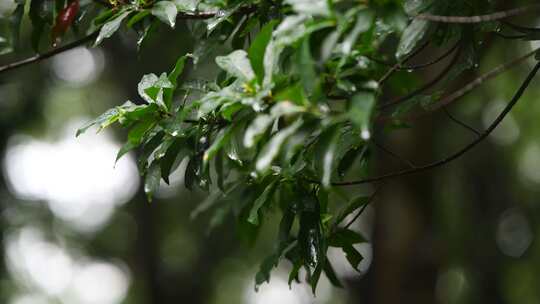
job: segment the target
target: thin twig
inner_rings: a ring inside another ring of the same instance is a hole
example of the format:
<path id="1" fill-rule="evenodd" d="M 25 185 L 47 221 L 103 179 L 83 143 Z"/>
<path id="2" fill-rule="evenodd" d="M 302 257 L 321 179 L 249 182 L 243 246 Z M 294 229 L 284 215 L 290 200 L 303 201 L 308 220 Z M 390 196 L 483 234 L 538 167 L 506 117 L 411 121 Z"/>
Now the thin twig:
<path id="1" fill-rule="evenodd" d="M 448 72 L 452 69 L 459 58 L 461 53 L 461 47 L 455 54 L 449 64 L 445 67 L 441 73 L 440 73 L 433 79 L 419 88 L 409 93 L 394 100 L 379 106 L 380 111 L 401 103 L 410 99 L 428 90 L 434 86 L 447 76 Z"/>
<path id="2" fill-rule="evenodd" d="M 381 187 L 382 189 L 383 184 L 381 182 L 381 184 L 377 186 L 377 187 L 373 193 L 369 198 L 367 202 L 363 205 L 359 211 L 347 224 L 343 226 L 346 229 L 348 229 L 363 213 L 368 206 L 369 205 L 373 202 L 376 196 L 380 191 Z"/>
<path id="3" fill-rule="evenodd" d="M 536 10 L 540 9 L 540 4 L 534 4 L 522 7 L 493 13 L 484 15 L 470 16 L 448 16 L 434 15 L 426 13 L 421 14 L 414 16 L 414 18 L 426 20 L 435 22 L 448 23 L 462 23 L 466 24 L 486 22 L 495 21 L 532 12 Z"/>
<path id="4" fill-rule="evenodd" d="M 372 143 L 379 149 L 386 153 L 392 157 L 405 164 L 411 168 L 416 168 L 416 166 L 411 162 L 395 153 L 376 141 L 377 140 L 371 140 Z"/>
<path id="5" fill-rule="evenodd" d="M 481 135 L 481 133 L 473 127 L 462 121 L 458 119 L 450 113 L 446 106 L 442 108 L 445 114 L 446 114 L 449 119 L 457 124 L 479 136 Z"/>
<path id="6" fill-rule="evenodd" d="M 35 55 L 28 58 L 5 65 L 0 67 L 0 73 L 6 72 L 15 69 L 37 62 L 39 62 L 54 56 L 82 45 L 92 41 L 98 36 L 98 30 L 78 40 L 61 47 L 57 48 L 45 53 Z"/>
<path id="7" fill-rule="evenodd" d="M 428 46 L 429 42 L 430 41 L 425 41 L 422 45 L 412 52 L 405 58 L 401 61 L 393 65 L 379 80 L 379 84 L 382 84 L 405 63 L 412 59 L 415 56 L 422 51 Z"/>
<path id="8" fill-rule="evenodd" d="M 382 175 L 380 176 L 353 181 L 337 182 L 331 184 L 335 186 L 348 186 L 357 185 L 382 181 L 393 178 L 405 176 L 425 171 L 443 166 L 457 159 L 465 154 L 480 143 L 492 133 L 517 103 L 537 73 L 540 68 L 540 62 L 538 62 L 529 74 L 512 99 L 491 125 L 474 140 L 459 151 L 445 158 L 414 169 L 407 169 Z"/>
<path id="9" fill-rule="evenodd" d="M 458 42 L 451 47 L 438 57 L 432 60 L 427 62 L 414 65 L 410 65 L 404 66 L 402 65 L 397 68 L 397 70 L 402 71 L 411 71 L 423 69 L 436 64 L 443 60 L 447 57 L 459 46 L 459 42 Z M 394 65 L 394 64 L 375 58 L 367 57 L 371 60 L 372 60 L 377 63 L 388 66 L 390 67 Z"/>

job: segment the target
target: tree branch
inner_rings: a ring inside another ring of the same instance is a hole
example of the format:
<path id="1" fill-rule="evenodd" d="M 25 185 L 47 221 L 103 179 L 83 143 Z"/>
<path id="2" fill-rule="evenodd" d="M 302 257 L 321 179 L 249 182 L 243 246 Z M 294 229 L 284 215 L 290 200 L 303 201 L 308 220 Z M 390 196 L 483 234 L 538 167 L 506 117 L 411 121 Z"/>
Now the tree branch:
<path id="1" fill-rule="evenodd" d="M 457 91 L 443 98 L 437 103 L 430 107 L 430 111 L 433 111 L 450 104 L 457 100 L 484 83 L 484 82 L 489 80 L 499 75 L 516 66 L 520 63 L 531 57 L 540 51 L 540 48 L 538 48 L 524 55 L 514 59 L 506 63 L 500 65 L 485 74 L 481 75 L 465 86 Z"/>
<path id="2" fill-rule="evenodd" d="M 0 73 L 6 72 L 15 69 L 34 63 L 39 62 L 54 56 L 82 45 L 92 41 L 98 36 L 98 30 L 78 40 L 61 47 L 57 48 L 45 53 L 41 54 L 37 54 L 28 58 L 5 65 L 0 67 Z"/>
<path id="3" fill-rule="evenodd" d="M 530 84 L 540 68 L 540 62 L 538 62 L 529 74 L 512 99 L 504 109 L 488 128 L 478 136 L 479 137 L 457 152 L 445 158 L 423 166 L 412 169 L 408 169 L 379 176 L 354 181 L 338 182 L 331 183 L 335 186 L 351 186 L 382 181 L 393 178 L 410 175 L 443 166 L 459 158 L 480 143 L 492 133 L 517 103 Z"/>
<path id="4" fill-rule="evenodd" d="M 487 22 L 499 20 L 532 12 L 536 10 L 540 9 L 540 4 L 534 4 L 530 5 L 505 11 L 502 11 L 484 15 L 470 16 L 448 16 L 434 15 L 425 13 L 414 16 L 414 18 L 436 22 L 447 23 L 462 23 L 466 24 Z"/>

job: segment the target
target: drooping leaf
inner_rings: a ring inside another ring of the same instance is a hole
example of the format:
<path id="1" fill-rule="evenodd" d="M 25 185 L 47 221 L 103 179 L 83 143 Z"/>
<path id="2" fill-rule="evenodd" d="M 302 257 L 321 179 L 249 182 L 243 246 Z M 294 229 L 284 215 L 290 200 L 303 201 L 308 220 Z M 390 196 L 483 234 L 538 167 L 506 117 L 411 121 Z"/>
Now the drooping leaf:
<path id="1" fill-rule="evenodd" d="M 258 115 L 247 128 L 245 132 L 245 137 L 244 135 L 243 143 L 245 147 L 249 148 L 253 148 L 260 138 L 267 130 L 270 126 L 274 120 L 272 116 L 264 114 L 262 115 Z"/>
<path id="2" fill-rule="evenodd" d="M 262 84 L 264 77 L 264 56 L 268 45 L 272 37 L 272 33 L 277 21 L 273 20 L 268 23 L 262 28 L 253 41 L 249 49 L 248 53 L 248 57 L 252 68 L 257 78 L 259 83 Z"/>
<path id="3" fill-rule="evenodd" d="M 414 19 L 405 30 L 402 36 L 400 41 L 396 52 L 396 56 L 398 59 L 402 59 L 406 56 L 412 52 L 419 43 L 425 36 L 429 28 L 429 21 L 421 19 Z"/>
<path id="4" fill-rule="evenodd" d="M 271 139 L 264 147 L 261 152 L 256 162 L 256 167 L 257 171 L 262 172 L 266 171 L 270 166 L 272 162 L 277 156 L 283 146 L 284 142 L 293 134 L 298 130 L 303 123 L 302 119 L 298 119 L 291 125 L 275 134 Z"/>
<path id="5" fill-rule="evenodd" d="M 249 222 L 254 225 L 259 225 L 259 211 L 271 198 L 275 190 L 277 185 L 277 181 L 274 181 L 268 185 L 259 197 L 254 202 L 249 214 L 248 221 Z"/>
<path id="6" fill-rule="evenodd" d="M 169 177 L 175 164 L 183 159 L 183 155 L 184 157 L 188 153 L 187 146 L 187 140 L 181 137 L 173 140 L 171 144 L 168 147 L 165 153 L 161 158 L 160 163 L 161 176 L 166 183 L 169 184 Z"/>
<path id="7" fill-rule="evenodd" d="M 348 246 L 342 247 L 342 249 L 345 253 L 347 259 L 352 267 L 357 271 L 360 263 L 363 259 L 362 255 L 351 245 L 352 246 Z"/>
<path id="8" fill-rule="evenodd" d="M 159 165 L 156 163 L 152 163 L 145 177 L 144 186 L 144 190 L 146 194 L 149 201 L 150 202 L 152 202 L 153 197 L 156 192 L 158 191 L 160 183 L 161 177 L 161 171 Z"/>
<path id="9" fill-rule="evenodd" d="M 360 130 L 362 139 L 367 140 L 371 137 L 370 125 L 372 113 L 373 113 L 375 102 L 375 98 L 374 93 L 370 92 L 360 92 L 352 97 L 351 102 L 351 106 L 348 114 L 351 120 L 356 126 Z"/>
<path id="10" fill-rule="evenodd" d="M 154 4 L 151 10 L 151 14 L 157 17 L 158 19 L 167 24 L 174 29 L 176 21 L 176 17 L 178 13 L 177 7 L 173 1 L 160 1 Z"/>
<path id="11" fill-rule="evenodd" d="M 118 153 L 116 157 L 116 162 L 123 156 L 128 152 L 136 148 L 143 142 L 145 134 L 152 128 L 153 128 L 156 122 L 150 119 L 148 120 L 144 120 L 138 123 L 129 131 L 128 135 L 128 139 L 127 143 L 122 146 Z"/>
<path id="12" fill-rule="evenodd" d="M 235 130 L 235 128 L 231 126 L 221 130 L 212 144 L 204 153 L 203 158 L 205 165 L 203 166 L 207 166 L 208 162 L 218 153 L 229 140 L 233 131 Z"/>
<path id="13" fill-rule="evenodd" d="M 355 244 L 362 243 L 366 242 L 366 239 L 361 235 L 359 233 L 349 229 L 344 228 L 340 228 L 331 234 L 328 239 L 328 245 L 334 247 L 344 247 L 351 246 Z"/>
<path id="14" fill-rule="evenodd" d="M 105 39 L 110 37 L 119 29 L 121 25 L 123 20 L 132 12 L 129 11 L 122 11 L 118 13 L 114 16 L 114 17 L 102 26 L 99 33 L 97 39 L 96 37 L 95 45 L 99 45 Z"/>
<path id="15" fill-rule="evenodd" d="M 332 265 L 329 260 L 326 260 L 326 262 L 323 269 L 327 277 L 333 286 L 341 288 L 343 288 L 343 286 L 336 274 L 336 273 Z"/>

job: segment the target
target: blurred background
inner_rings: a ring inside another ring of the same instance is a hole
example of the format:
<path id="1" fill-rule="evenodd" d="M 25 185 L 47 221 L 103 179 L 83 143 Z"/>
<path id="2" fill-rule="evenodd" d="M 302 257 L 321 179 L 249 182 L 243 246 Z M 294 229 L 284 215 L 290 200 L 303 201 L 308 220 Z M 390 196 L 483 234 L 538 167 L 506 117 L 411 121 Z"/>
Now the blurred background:
<path id="1" fill-rule="evenodd" d="M 359 273 L 351 269 L 339 249 L 329 253 L 346 288 L 332 288 L 325 278 L 321 281 L 316 298 L 305 285 L 287 286 L 287 263 L 273 273 L 271 282 L 254 291 L 254 276 L 262 259 L 272 248 L 275 236 L 275 225 L 268 225 L 253 249 L 238 239 L 232 221 L 212 231 L 208 229 L 208 218 L 190 219 L 190 211 L 205 198 L 204 193 L 186 191 L 180 176 L 161 189 L 156 200 L 149 205 L 143 193 L 133 153 L 114 165 L 114 158 L 126 134 L 109 131 L 75 138 L 75 130 L 88 120 L 128 99 L 139 103 L 136 87 L 143 74 L 167 72 L 178 57 L 190 51 L 192 42 L 185 24 L 179 24 L 174 32 L 163 27 L 139 54 L 136 49 L 135 37 L 125 31 L 98 48 L 80 47 L 43 62 L 0 75 L 0 303 L 19 304 L 79 303 L 86 304 L 155 303 L 261 304 L 354 303 L 448 303 L 540 303 L 540 175 L 540 80 L 535 81 L 513 112 L 488 140 L 463 158 L 441 169 L 391 181 L 384 186 L 382 193 L 357 222 L 355 228 L 363 232 L 373 243 L 358 245 L 364 256 Z M 380 136 L 380 141 L 389 149 L 415 163 L 423 163 L 446 155 L 473 139 L 474 134 L 451 122 L 444 114 L 439 113 L 414 122 L 411 128 Z M 534 63 L 532 59 L 478 89 L 473 93 L 449 108 L 452 113 L 480 129 L 487 127 L 510 98 Z M 534 43 L 502 40 L 493 36 L 484 43 L 478 68 L 467 72 L 461 79 L 446 86 L 456 88 L 499 64 L 531 50 Z M 381 152 L 376 155 L 377 171 L 392 170 L 403 164 Z M 393 81 L 421 81 L 433 78 L 439 66 L 412 76 L 396 75 Z M 0 65 L 33 54 L 26 44 L 19 52 L 0 57 Z M 202 64 L 201 73 L 215 69 L 210 61 Z M 434 55 L 441 50 L 427 49 L 424 58 Z"/>

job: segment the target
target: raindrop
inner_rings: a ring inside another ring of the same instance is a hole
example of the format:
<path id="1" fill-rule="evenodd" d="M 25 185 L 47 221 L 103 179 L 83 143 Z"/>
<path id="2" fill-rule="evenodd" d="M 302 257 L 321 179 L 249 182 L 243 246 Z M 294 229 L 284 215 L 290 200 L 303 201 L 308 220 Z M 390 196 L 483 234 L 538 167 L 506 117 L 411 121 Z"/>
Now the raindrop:
<path id="1" fill-rule="evenodd" d="M 364 140 L 369 140 L 371 136 L 370 131 L 365 129 L 363 130 L 362 130 L 361 134 L 361 138 Z"/>

